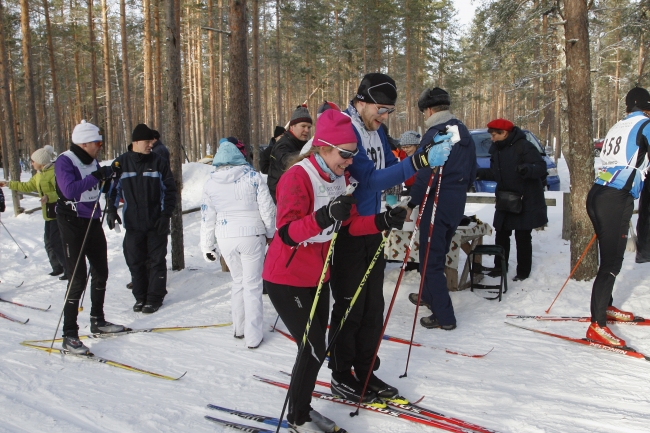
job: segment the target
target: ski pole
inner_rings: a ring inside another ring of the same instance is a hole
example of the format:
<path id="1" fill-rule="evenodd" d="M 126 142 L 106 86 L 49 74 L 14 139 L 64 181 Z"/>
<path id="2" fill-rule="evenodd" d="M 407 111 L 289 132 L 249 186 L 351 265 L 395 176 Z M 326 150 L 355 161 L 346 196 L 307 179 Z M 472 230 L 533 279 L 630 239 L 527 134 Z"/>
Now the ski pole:
<path id="1" fill-rule="evenodd" d="M 276 327 L 280 317 L 279 314 L 278 314 L 275 322 L 271 330 L 271 332 L 275 332 Z"/>
<path id="2" fill-rule="evenodd" d="M 597 237 L 595 233 L 587 246 L 576 264 L 568 277 L 562 287 L 549 307 L 545 312 L 548 315 L 552 307 L 562 292 L 569 280 L 575 272 L 588 251 L 596 239 Z"/>
<path id="3" fill-rule="evenodd" d="M 80 305 L 78 309 L 79 313 L 83 311 L 83 304 L 85 297 L 85 292 L 87 287 L 91 272 L 92 266 L 89 265 L 89 267 L 82 294 Z M 101 219 L 100 226 L 104 226 L 103 225 L 104 220 L 109 201 L 109 197 L 106 198 L 106 203 L 103 211 Z M 108 192 L 109 196 L 111 192 L 113 184 L 111 184 L 111 186 Z"/>
<path id="4" fill-rule="evenodd" d="M 444 165 L 439 167 L 438 181 L 434 198 L 428 236 L 426 244 L 425 258 L 421 267 L 424 273 L 421 278 L 413 323 L 406 364 L 404 374 L 399 377 L 407 377 L 407 373 L 410 357 L 416 324 L 420 301 L 425 280 L 426 270 L 430 249 L 430 244 L 433 231 L 442 180 L 443 171 Z M 461 140 L 460 139 L 459 129 L 457 125 L 447 125 L 446 132 L 453 134 L 451 140 L 454 144 Z"/>
<path id="5" fill-rule="evenodd" d="M 292 386 L 294 383 L 295 373 L 298 369 L 302 354 L 306 346 L 308 335 L 321 293 L 325 277 L 326 276 L 333 250 L 341 225 L 342 221 L 336 221 L 334 225 L 334 231 L 330 243 L 324 264 L 311 308 L 309 316 L 294 365 L 291 378 L 281 413 L 279 418 L 280 422 L 277 427 L 276 433 L 280 433 L 279 432 L 284 415 L 290 396 Z M 356 187 L 351 184 L 346 187 L 345 195 L 351 195 Z"/>
<path id="6" fill-rule="evenodd" d="M 26 254 L 22 249 L 15 239 L 4 224 L 0 218 L 0 222 L 11 238 L 20 250 L 24 255 L 24 259 L 26 259 L 28 258 Z"/>
<path id="7" fill-rule="evenodd" d="M 426 270 L 430 248 L 429 248 L 431 240 L 434 224 L 442 178 L 443 168 L 441 165 L 439 172 L 438 181 L 434 198 L 432 213 L 429 229 L 424 260 L 421 268 L 424 274 L 421 278 L 416 306 L 408 352 L 406 365 L 405 368 L 405 372 L 399 378 L 407 377 L 407 373 L 410 357 L 416 324 L 420 301 L 425 280 Z"/>
<path id="8" fill-rule="evenodd" d="M 87 239 L 93 220 L 92 216 L 93 217 L 100 199 L 101 197 L 101 191 L 103 188 L 105 181 L 101 181 L 99 189 L 98 197 L 95 201 L 92 211 L 90 215 L 89 221 L 82 243 L 79 254 L 77 258 L 76 263 L 68 284 L 64 301 L 64 306 L 62 309 L 53 338 L 51 344 L 50 349 L 52 349 L 62 318 L 65 309 L 65 305 L 68 301 L 68 297 L 81 259 L 85 260 L 84 252 Z"/>

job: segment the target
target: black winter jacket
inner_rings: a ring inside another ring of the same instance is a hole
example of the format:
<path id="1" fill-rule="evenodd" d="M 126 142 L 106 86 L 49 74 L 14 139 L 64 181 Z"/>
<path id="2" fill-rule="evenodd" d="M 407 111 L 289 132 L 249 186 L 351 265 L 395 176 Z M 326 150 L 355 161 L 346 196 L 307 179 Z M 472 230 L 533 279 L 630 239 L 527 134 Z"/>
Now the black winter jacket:
<path id="1" fill-rule="evenodd" d="M 123 216 L 124 229 L 128 229 L 145 231 L 153 229 L 156 221 L 162 216 L 170 217 L 176 206 L 176 186 L 168 162 L 155 153 L 145 154 L 129 151 L 116 158 L 122 169 L 121 176 L 109 194 L 108 211 L 115 210 L 119 205 L 120 199 L 124 199 Z"/>
<path id="2" fill-rule="evenodd" d="M 268 173 L 267 184 L 273 200 L 277 205 L 276 194 L 276 188 L 281 175 L 290 167 L 287 166 L 290 159 L 298 155 L 300 151 L 307 141 L 300 140 L 291 133 L 293 132 L 287 131 L 277 142 L 273 147 L 271 154 L 271 161 Z"/>
<path id="3" fill-rule="evenodd" d="M 548 222 L 543 183 L 547 175 L 547 166 L 537 148 L 527 140 L 524 132 L 516 126 L 505 140 L 493 143 L 489 151 L 491 158 L 490 169 L 479 169 L 477 174 L 480 179 L 497 181 L 496 191 L 516 192 L 523 196 L 522 213 L 516 214 L 495 210 L 493 225 L 496 230 L 529 230 L 540 227 Z M 528 169 L 523 176 L 520 171 L 525 168 Z"/>
<path id="4" fill-rule="evenodd" d="M 259 152 L 260 157 L 260 161 L 259 165 L 261 173 L 269 175 L 270 164 L 271 162 L 271 155 L 273 148 L 276 143 L 274 136 L 270 140 L 268 145 L 263 151 Z"/>

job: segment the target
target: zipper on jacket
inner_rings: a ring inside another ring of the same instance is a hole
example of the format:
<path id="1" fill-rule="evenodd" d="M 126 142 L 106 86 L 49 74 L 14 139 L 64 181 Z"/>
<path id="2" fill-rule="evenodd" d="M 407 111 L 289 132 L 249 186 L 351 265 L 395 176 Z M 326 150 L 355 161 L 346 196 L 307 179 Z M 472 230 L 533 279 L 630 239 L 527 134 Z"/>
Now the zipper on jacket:
<path id="1" fill-rule="evenodd" d="M 290 257 L 285 266 L 287 268 L 288 268 L 296 253 L 298 248 L 299 248 L 300 244 L 299 244 L 291 249 L 293 249 L 293 251 Z"/>

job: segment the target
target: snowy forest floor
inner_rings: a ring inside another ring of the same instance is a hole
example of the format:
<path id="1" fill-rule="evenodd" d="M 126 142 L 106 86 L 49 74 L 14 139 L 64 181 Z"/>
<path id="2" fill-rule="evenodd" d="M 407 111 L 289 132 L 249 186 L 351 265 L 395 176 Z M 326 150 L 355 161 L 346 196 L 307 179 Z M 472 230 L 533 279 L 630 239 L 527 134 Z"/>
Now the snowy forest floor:
<path id="1" fill-rule="evenodd" d="M 211 412 L 205 405 L 210 403 L 278 417 L 286 391 L 252 380 L 253 373 L 286 381 L 279 370 L 291 371 L 295 357 L 296 345 L 277 333 L 266 332 L 261 346 L 256 350 L 246 349 L 244 341 L 233 338 L 232 327 L 154 334 L 138 334 L 86 342 L 96 355 L 169 375 L 188 374 L 175 383 L 75 358 L 49 354 L 18 345 L 23 340 L 52 338 L 62 307 L 66 284 L 46 274 L 51 271 L 43 245 L 43 222 L 40 212 L 14 217 L 8 188 L 4 189 L 8 207 L 1 219 L 29 256 L 25 258 L 0 226 L 0 298 L 35 306 L 53 306 L 46 313 L 0 303 L 0 313 L 30 321 L 25 325 L 0 320 L 0 432 L 211 432 L 234 431 L 205 421 L 204 415 L 222 416 L 242 423 L 241 419 Z M 416 327 L 415 342 L 470 353 L 493 352 L 481 359 L 467 358 L 424 347 L 413 347 L 407 378 L 398 378 L 404 371 L 408 346 L 384 341 L 380 349 L 381 367 L 377 376 L 399 388 L 400 393 L 414 400 L 424 395 L 421 405 L 502 432 L 650 432 L 649 363 L 570 343 L 505 325 L 506 314 L 543 315 L 570 272 L 568 241 L 561 240 L 562 193 L 546 193 L 557 200 L 558 206 L 547 209 L 550 222 L 546 230 L 533 232 L 533 269 L 530 279 L 513 283 L 516 260 L 514 241 L 511 251 L 509 289 L 502 302 L 489 301 L 468 290 L 451 293 L 459 328 L 450 332 Z M 202 259 L 198 243 L 200 216 L 197 212 L 184 216 L 186 270 L 168 273 L 168 294 L 162 308 L 152 316 L 132 312 L 133 296 L 124 286 L 131 280 L 122 252 L 122 233 L 106 230 L 110 274 L 105 306 L 107 320 L 134 328 L 215 324 L 230 321 L 230 275 Z M 351 419 L 349 407 L 315 399 L 312 406 L 352 433 L 425 432 L 437 429 L 365 411 Z M 647 277 L 648 265 L 635 265 L 633 253 L 627 253 L 614 293 L 615 305 L 650 318 L 650 291 Z M 386 333 L 403 338 L 410 337 L 414 308 L 406 296 L 418 290 L 419 274 L 414 270 L 405 274 Z M 588 316 L 592 281 L 570 281 L 550 314 Z M 184 165 L 184 208 L 197 206 L 208 166 L 190 164 Z M 650 354 L 650 328 L 613 325 L 613 330 L 639 351 Z M 582 339 L 588 324 L 572 322 L 545 323 L 528 320 L 517 323 Z M 399 273 L 399 264 L 387 265 L 384 292 L 387 308 Z M 465 213 L 492 223 L 492 205 L 468 205 Z M 79 318 L 80 334 L 89 334 L 89 297 Z M 270 329 L 277 316 L 267 296 L 264 297 L 264 318 Z M 563 191 L 569 190 L 569 177 L 564 160 L 558 162 Z M 38 206 L 37 198 L 26 198 L 21 205 L 28 209 Z M 329 381 L 329 370 L 323 366 L 319 379 Z"/>

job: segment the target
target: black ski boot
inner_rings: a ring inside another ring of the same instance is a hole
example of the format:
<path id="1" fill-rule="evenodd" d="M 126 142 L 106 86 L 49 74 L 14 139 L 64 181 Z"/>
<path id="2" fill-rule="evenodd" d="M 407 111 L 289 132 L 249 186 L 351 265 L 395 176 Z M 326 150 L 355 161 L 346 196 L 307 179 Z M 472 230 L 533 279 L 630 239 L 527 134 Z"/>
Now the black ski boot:
<path id="1" fill-rule="evenodd" d="M 373 392 L 381 399 L 391 400 L 398 396 L 398 389 L 394 387 L 387 384 L 380 379 L 372 373 L 371 374 L 368 382 L 367 389 Z M 357 372 L 357 378 L 362 385 L 367 376 L 367 372 Z"/>
<path id="2" fill-rule="evenodd" d="M 96 334 L 115 333 L 122 332 L 126 329 L 124 326 L 115 324 L 105 321 L 103 317 L 91 317 L 90 324 L 91 322 L 91 333 Z"/>
<path id="3" fill-rule="evenodd" d="M 72 354 L 79 355 L 89 355 L 90 353 L 89 349 L 80 341 L 78 337 L 74 336 L 64 336 L 62 342 L 62 348 L 68 351 Z"/>
<path id="4" fill-rule="evenodd" d="M 349 371 L 333 371 L 331 381 L 331 390 L 333 395 L 355 402 L 359 402 L 363 389 L 363 383 L 359 382 Z M 362 403 L 368 404 L 378 402 L 377 396 L 374 392 L 367 389 L 362 401 Z"/>

